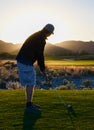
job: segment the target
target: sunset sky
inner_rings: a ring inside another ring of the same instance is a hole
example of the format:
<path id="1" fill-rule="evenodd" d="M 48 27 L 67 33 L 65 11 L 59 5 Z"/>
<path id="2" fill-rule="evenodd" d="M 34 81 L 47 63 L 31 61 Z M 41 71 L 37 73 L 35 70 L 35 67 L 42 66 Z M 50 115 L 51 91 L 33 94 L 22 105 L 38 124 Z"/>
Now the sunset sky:
<path id="1" fill-rule="evenodd" d="M 52 35 L 48 38 L 48 42 L 53 43 L 57 43 L 62 41 L 71 40 L 75 40 L 90 41 L 90 40 L 94 41 L 94 0 L 0 0 L 0 40 L 2 40 L 8 42 L 17 43 L 21 43 L 30 35 L 35 32 L 40 30 L 41 29 L 48 23 L 52 23 L 55 27 L 54 35 Z"/>

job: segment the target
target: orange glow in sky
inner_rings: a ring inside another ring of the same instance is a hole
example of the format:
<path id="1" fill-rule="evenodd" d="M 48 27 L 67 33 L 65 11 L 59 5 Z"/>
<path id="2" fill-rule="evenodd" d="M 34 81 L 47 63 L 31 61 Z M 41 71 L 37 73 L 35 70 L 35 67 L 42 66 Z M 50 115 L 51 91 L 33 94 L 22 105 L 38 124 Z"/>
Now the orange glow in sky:
<path id="1" fill-rule="evenodd" d="M 2 40 L 8 42 L 19 43 L 24 42 L 24 41 L 28 36 L 37 31 L 41 29 L 48 23 L 52 23 L 55 27 L 54 35 L 53 35 L 48 38 L 48 42 L 53 43 L 53 44 L 56 43 L 67 40 L 80 40 L 87 41 L 94 40 L 94 0 L 51 0 L 46 0 L 48 1 L 42 0 L 0 0 L 0 40 Z"/>

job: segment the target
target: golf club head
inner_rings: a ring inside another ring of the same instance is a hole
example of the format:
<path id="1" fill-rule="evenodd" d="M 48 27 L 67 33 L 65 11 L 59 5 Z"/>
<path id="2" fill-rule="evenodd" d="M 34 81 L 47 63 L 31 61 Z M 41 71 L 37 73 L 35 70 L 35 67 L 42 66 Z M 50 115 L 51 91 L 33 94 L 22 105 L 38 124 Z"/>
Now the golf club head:
<path id="1" fill-rule="evenodd" d="M 70 113 L 75 117 L 77 117 L 77 116 L 72 106 L 73 105 L 67 105 L 67 108 Z"/>

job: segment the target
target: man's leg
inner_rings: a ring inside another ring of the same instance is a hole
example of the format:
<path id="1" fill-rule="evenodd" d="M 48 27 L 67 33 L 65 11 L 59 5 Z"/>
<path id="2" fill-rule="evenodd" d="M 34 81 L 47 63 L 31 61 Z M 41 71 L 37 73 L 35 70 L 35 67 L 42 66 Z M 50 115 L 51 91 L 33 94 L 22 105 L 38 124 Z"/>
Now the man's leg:
<path id="1" fill-rule="evenodd" d="M 26 86 L 26 107 L 27 111 L 31 111 L 32 109 L 33 113 L 35 110 L 35 112 L 39 112 L 40 114 L 41 111 L 39 106 L 35 104 L 33 104 L 33 102 L 31 101 L 33 101 L 34 87 L 35 86 Z"/>
<path id="2" fill-rule="evenodd" d="M 41 107 L 38 105 L 33 103 L 34 88 L 36 86 L 27 86 L 26 89 L 26 107 L 31 107 L 32 105 L 37 108 L 39 109 Z"/>
<path id="3" fill-rule="evenodd" d="M 30 102 L 32 103 L 34 91 L 34 86 L 26 86 L 26 99 L 27 103 L 31 103 Z"/>
<path id="4" fill-rule="evenodd" d="M 36 75 L 35 70 L 33 66 L 29 66 L 22 64 L 18 62 L 18 68 L 19 74 L 20 82 L 22 86 L 26 86 L 26 107 L 28 111 L 28 108 L 32 110 L 39 111 L 38 107 L 36 107 L 38 106 L 32 103 L 34 91 L 35 86 L 36 82 Z"/>

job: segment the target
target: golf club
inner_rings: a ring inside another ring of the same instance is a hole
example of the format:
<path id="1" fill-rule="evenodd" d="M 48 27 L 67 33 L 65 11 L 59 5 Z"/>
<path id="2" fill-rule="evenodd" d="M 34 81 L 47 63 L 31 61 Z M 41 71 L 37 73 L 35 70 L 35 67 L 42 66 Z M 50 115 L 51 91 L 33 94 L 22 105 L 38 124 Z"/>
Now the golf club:
<path id="1" fill-rule="evenodd" d="M 55 90 L 56 95 L 57 95 L 61 102 L 68 111 L 68 113 L 72 114 L 72 116 L 76 117 L 77 116 L 72 106 L 72 105 L 66 103 L 64 100 L 53 86 L 54 85 L 50 83 L 52 83 L 51 80 L 51 78 L 48 73 L 45 77 L 46 78 L 46 82 L 51 85 L 49 86 L 52 86 L 53 90 Z"/>
<path id="2" fill-rule="evenodd" d="M 51 88 L 52 86 L 52 90 L 53 89 L 60 100 L 61 102 L 67 110 L 69 118 L 70 118 L 72 125 L 75 130 L 80 130 L 79 126 L 77 125 L 76 124 L 76 120 L 78 123 L 78 119 L 76 114 L 72 106 L 72 105 L 66 103 L 65 101 L 58 92 L 56 88 L 54 88 L 54 86 L 52 82 L 52 76 L 49 70 L 48 72 L 46 72 L 45 78 L 46 82 L 46 86 L 48 84 Z"/>

